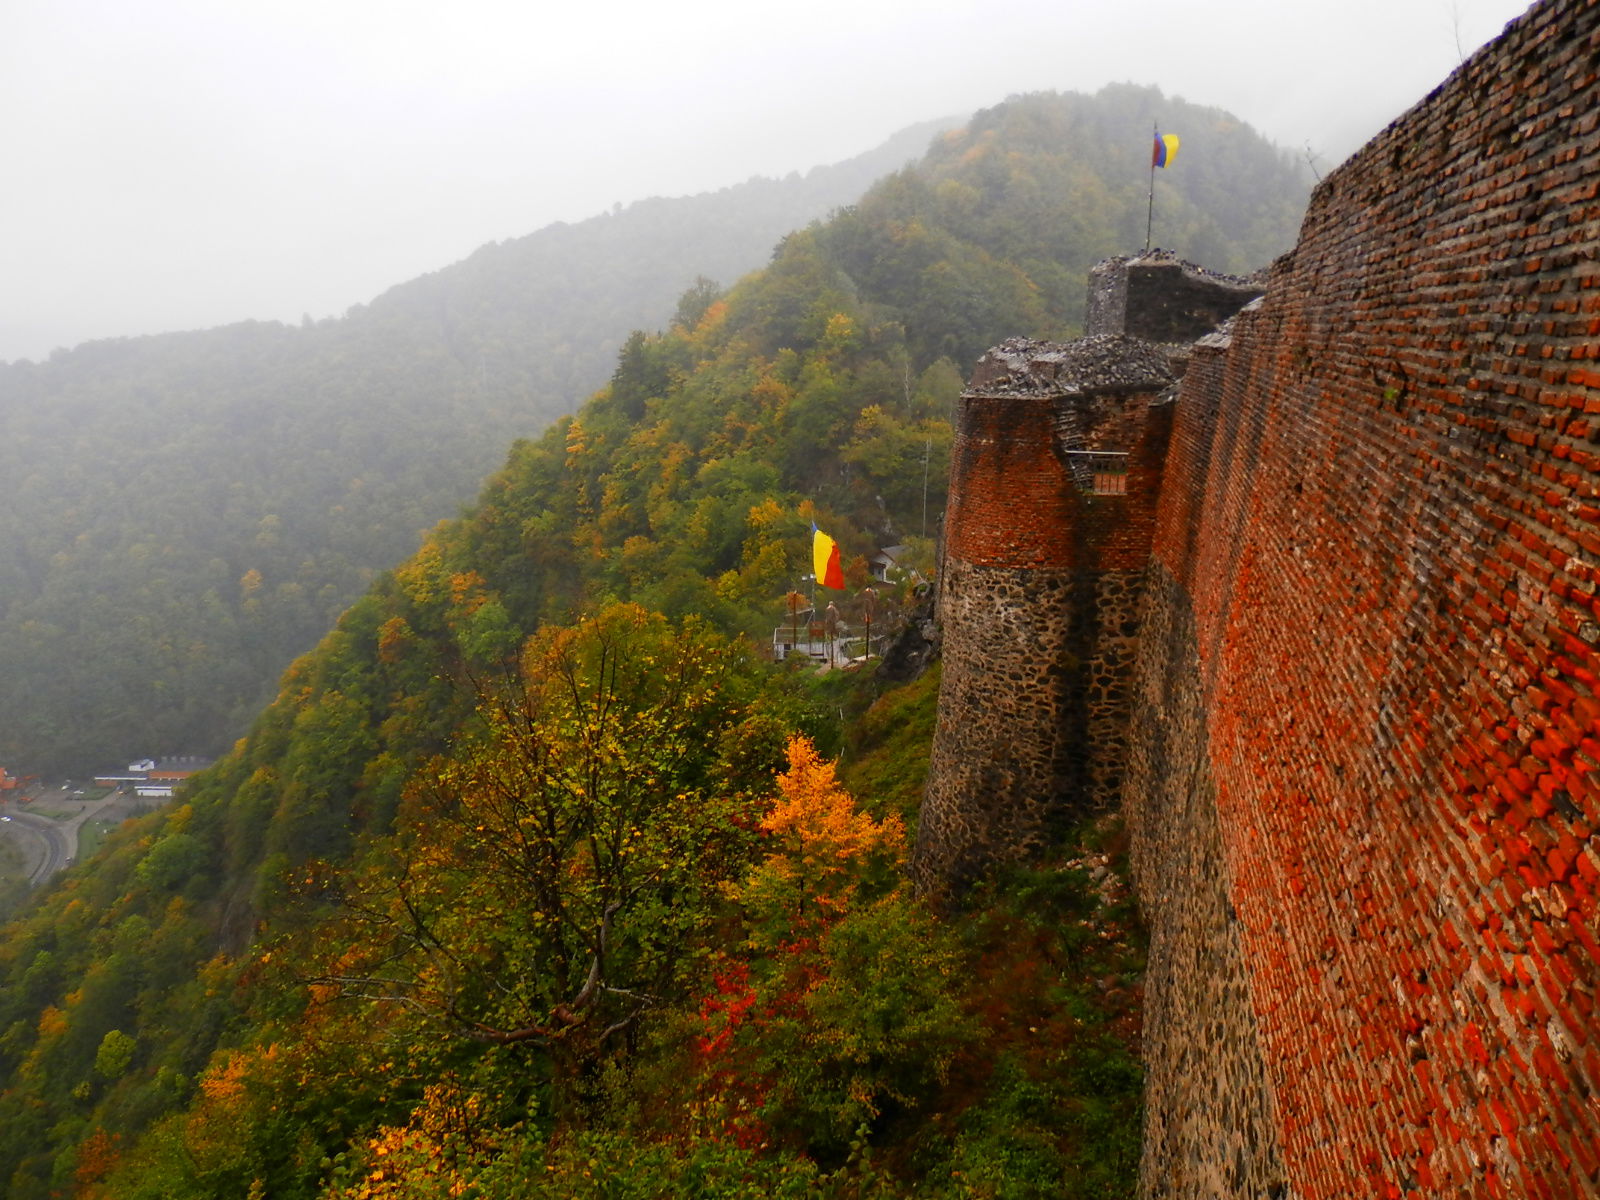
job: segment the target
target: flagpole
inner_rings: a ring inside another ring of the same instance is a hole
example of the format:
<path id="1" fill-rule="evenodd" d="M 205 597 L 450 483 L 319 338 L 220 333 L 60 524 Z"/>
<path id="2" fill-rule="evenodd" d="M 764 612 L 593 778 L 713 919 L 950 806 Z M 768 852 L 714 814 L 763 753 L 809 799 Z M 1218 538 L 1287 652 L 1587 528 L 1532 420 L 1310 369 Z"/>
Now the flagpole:
<path id="1" fill-rule="evenodd" d="M 1150 251 L 1153 220 L 1153 205 L 1155 158 L 1154 148 L 1155 140 L 1159 135 L 1157 124 L 1153 123 L 1152 128 L 1152 148 L 1150 170 L 1150 183 L 1148 196 L 1147 217 L 1147 232 L 1145 248 L 1146 254 Z"/>

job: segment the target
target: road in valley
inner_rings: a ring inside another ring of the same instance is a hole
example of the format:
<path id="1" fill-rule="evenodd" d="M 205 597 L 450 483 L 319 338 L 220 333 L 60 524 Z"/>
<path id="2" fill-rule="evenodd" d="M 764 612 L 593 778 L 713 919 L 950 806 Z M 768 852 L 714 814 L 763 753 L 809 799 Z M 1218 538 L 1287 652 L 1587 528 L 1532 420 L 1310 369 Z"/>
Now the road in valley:
<path id="1" fill-rule="evenodd" d="M 13 811 L 5 814 L 6 820 L 0 823 L 0 833 L 10 837 L 22 851 L 30 885 L 37 886 L 65 867 L 72 856 L 68 834 L 61 822 L 30 813 Z M 71 841 L 75 845 L 75 829 Z"/>
<path id="2" fill-rule="evenodd" d="M 59 798 L 55 792 L 44 792 L 42 799 L 54 805 L 64 804 L 77 809 L 69 818 L 57 819 L 26 810 L 18 805 L 6 805 L 0 813 L 0 836 L 9 837 L 22 851 L 30 885 L 38 886 L 69 865 L 77 854 L 79 832 L 83 824 L 119 799 L 118 793 L 114 791 L 99 799 L 86 802 Z"/>

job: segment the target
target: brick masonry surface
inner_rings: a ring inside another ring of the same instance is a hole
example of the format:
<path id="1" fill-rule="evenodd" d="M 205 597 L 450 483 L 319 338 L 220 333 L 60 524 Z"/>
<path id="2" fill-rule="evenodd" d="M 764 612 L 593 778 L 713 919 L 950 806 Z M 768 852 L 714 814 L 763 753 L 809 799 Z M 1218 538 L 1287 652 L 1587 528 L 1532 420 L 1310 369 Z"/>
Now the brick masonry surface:
<path id="1" fill-rule="evenodd" d="M 1600 202 L 1600 7 L 1590 0 L 1541 4 L 1317 188 L 1296 250 L 1274 266 L 1265 298 L 1192 356 L 1175 409 L 1141 623 L 1126 792 L 1139 886 L 1152 926 L 1145 1196 L 1496 1197 L 1559 1200 L 1600 1195 L 1600 932 Z"/>
<path id="2" fill-rule="evenodd" d="M 944 640 L 939 716 L 912 870 L 925 892 L 957 891 L 990 864 L 1035 855 L 1062 824 L 1115 805 L 1120 799 L 1139 608 L 1173 406 L 1163 394 L 1171 379 L 1166 356 L 1140 341 L 1110 337 L 1059 345 L 1018 340 L 996 348 L 980 364 L 958 414 L 939 608 Z M 1096 495 L 1097 471 L 1083 464 L 1100 454 L 1111 454 L 1121 491 Z"/>
<path id="3" fill-rule="evenodd" d="M 1192 1197 L 1284 1197 L 1287 1193 L 1278 1116 L 1252 1004 L 1237 915 L 1228 889 L 1212 779 L 1204 757 L 1209 746 L 1192 610 L 1174 578 L 1158 566 L 1151 571 L 1134 706 L 1138 733 L 1128 756 L 1129 788 L 1140 799 L 1129 814 L 1136 846 L 1135 880 L 1144 916 L 1154 930 L 1146 971 L 1143 1045 L 1147 1064 L 1145 1148 L 1141 1194 L 1154 1200 L 1187 1200 Z"/>

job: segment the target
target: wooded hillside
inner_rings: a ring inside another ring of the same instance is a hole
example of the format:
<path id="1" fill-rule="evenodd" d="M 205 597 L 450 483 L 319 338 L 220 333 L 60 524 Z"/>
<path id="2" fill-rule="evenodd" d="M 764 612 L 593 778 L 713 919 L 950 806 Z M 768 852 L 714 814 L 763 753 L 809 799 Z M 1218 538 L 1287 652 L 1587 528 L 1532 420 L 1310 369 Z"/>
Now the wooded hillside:
<path id="1" fill-rule="evenodd" d="M 677 297 L 698 275 L 729 281 L 760 264 L 783 233 L 854 199 L 879 175 L 921 155 L 940 124 L 930 122 L 850 162 L 689 198 L 645 200 L 610 214 L 484 247 L 462 262 L 392 289 L 341 318 L 296 327 L 253 322 L 202 332 L 95 342 L 33 362 L 0 364 L 0 760 L 13 770 L 82 774 L 145 755 L 218 754 L 243 732 L 292 658 L 310 648 L 380 572 L 414 551 L 424 530 L 468 502 L 515 437 L 535 435 L 602 384 L 628 331 L 664 327 Z"/>
<path id="2" fill-rule="evenodd" d="M 1137 922 L 1109 869 L 1115 833 L 1079 830 L 1050 869 L 1006 879 L 951 921 L 911 897 L 899 869 L 925 772 L 935 677 L 892 689 L 865 673 L 784 669 L 758 653 L 808 566 L 813 519 L 844 546 L 846 619 L 858 619 L 867 553 L 893 539 L 932 569 L 931 537 L 942 509 L 951 404 L 975 355 L 1008 335 L 1066 336 L 1077 329 L 1087 266 L 1142 233 L 1150 113 L 1184 134 L 1196 170 L 1162 179 L 1163 244 L 1209 246 L 1219 266 L 1250 266 L 1289 244 L 1305 188 L 1290 162 L 1232 119 L 1126 86 L 1099 95 L 1022 97 L 985 112 L 843 211 L 783 238 L 767 267 L 730 287 L 690 287 L 665 331 L 628 338 L 606 386 L 540 437 L 518 442 L 470 511 L 433 529 L 420 551 L 376 580 L 314 651 L 295 663 L 246 739 L 166 810 L 116 834 L 104 852 L 52 885 L 0 940 L 0 1173 L 11 1197 L 316 1197 L 564 1194 L 1128 1196 L 1137 1152 Z"/>

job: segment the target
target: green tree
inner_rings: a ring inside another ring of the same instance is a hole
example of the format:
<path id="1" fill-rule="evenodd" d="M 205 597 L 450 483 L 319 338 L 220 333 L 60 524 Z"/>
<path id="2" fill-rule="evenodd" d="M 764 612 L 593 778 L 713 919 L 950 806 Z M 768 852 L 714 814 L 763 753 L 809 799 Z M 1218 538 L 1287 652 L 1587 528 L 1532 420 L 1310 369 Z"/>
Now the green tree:
<path id="1" fill-rule="evenodd" d="M 137 1044 L 134 1038 L 118 1030 L 114 1029 L 107 1032 L 101 1042 L 95 1058 L 94 1066 L 95 1072 L 107 1080 L 116 1080 L 124 1074 L 131 1062 Z"/>
<path id="2" fill-rule="evenodd" d="M 722 297 L 723 289 L 713 280 L 701 274 L 679 299 L 672 323 L 688 332 L 692 332 L 714 303 Z"/>
<path id="3" fill-rule="evenodd" d="M 420 1012 L 458 1035 L 492 1045 L 528 1045 L 548 1056 L 562 1104 L 579 1074 L 651 1009 L 681 994 L 687 955 L 719 906 L 719 885 L 739 875 L 753 854 L 753 826 L 782 746 L 777 725 L 755 705 L 754 678 L 742 650 L 696 623 L 677 628 L 635 606 L 614 606 L 573 628 L 543 631 L 529 647 L 517 685 L 482 692 L 479 733 L 468 748 L 424 773 L 403 815 L 409 826 L 399 879 L 378 873 L 352 901 L 351 946 L 339 950 L 337 966 L 318 979 L 319 988 Z"/>

